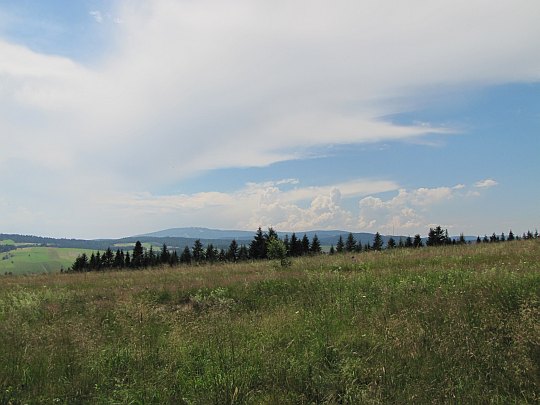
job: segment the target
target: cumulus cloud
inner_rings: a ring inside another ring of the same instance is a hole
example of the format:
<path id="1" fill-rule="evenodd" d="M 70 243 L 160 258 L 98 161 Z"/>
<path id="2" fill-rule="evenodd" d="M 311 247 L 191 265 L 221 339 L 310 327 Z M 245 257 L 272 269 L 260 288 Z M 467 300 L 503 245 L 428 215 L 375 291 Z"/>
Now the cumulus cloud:
<path id="1" fill-rule="evenodd" d="M 104 19 L 102 13 L 98 10 L 94 10 L 89 12 L 89 15 L 91 15 L 97 23 L 102 23 Z"/>
<path id="2" fill-rule="evenodd" d="M 486 179 L 484 180 L 478 181 L 475 185 L 476 188 L 490 188 L 495 186 L 498 185 L 498 182 L 492 179 Z"/>
<path id="3" fill-rule="evenodd" d="M 440 218 L 432 218 L 430 214 L 433 207 L 442 206 L 447 203 L 455 203 L 456 198 L 478 197 L 482 194 L 478 190 L 478 184 L 483 182 L 478 182 L 471 186 L 460 184 L 450 187 L 421 188 L 410 190 L 400 189 L 394 197 L 387 199 L 372 196 L 368 196 L 359 200 L 359 214 L 358 227 L 364 230 L 406 234 L 425 233 L 425 230 L 432 226 Z"/>

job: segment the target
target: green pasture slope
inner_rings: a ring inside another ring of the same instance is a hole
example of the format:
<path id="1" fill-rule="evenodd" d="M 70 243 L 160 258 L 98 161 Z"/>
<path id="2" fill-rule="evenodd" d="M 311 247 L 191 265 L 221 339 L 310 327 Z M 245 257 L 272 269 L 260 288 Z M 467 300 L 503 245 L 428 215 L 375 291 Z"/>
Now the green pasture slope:
<path id="1" fill-rule="evenodd" d="M 4 277 L 0 279 L 0 404 L 465 404 L 540 404 L 540 240 L 386 251 L 356 254 L 294 258 L 289 268 L 270 261 L 232 264 L 168 267 L 148 270 L 39 275 L 28 277 Z"/>
<path id="2" fill-rule="evenodd" d="M 61 268 L 66 269 L 72 265 L 76 257 L 84 252 L 90 254 L 91 250 L 67 248 L 45 247 L 28 247 L 26 248 L 20 248 L 7 252 L 0 253 L 0 276 L 9 273 L 16 275 L 39 273 L 52 273 L 59 272 Z"/>

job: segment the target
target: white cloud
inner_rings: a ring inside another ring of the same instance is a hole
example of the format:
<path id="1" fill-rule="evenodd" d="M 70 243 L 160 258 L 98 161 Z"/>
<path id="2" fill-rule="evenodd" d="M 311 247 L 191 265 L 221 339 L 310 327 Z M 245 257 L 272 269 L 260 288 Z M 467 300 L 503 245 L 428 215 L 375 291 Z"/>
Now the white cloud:
<path id="1" fill-rule="evenodd" d="M 42 54 L 0 39 L 0 143 L 10 146 L 0 149 L 0 171 L 16 173 L 32 166 L 34 179 L 18 186 L 17 195 L 10 198 L 25 201 L 34 195 L 32 183 L 47 183 L 74 205 L 68 209 L 85 217 L 78 191 L 83 180 L 87 188 L 98 184 L 102 193 L 146 196 L 153 188 L 178 182 L 196 172 L 221 168 L 263 166 L 286 160 L 304 158 L 311 148 L 331 145 L 418 139 L 434 133 L 453 133 L 452 129 L 424 123 L 406 126 L 381 118 L 414 106 L 414 100 L 428 90 L 458 85 L 480 85 L 540 80 L 540 25 L 536 22 L 540 9 L 539 2 L 522 0 L 504 1 L 485 7 L 482 1 L 427 2 L 418 0 L 396 3 L 339 0 L 332 2 L 306 0 L 265 2 L 260 0 L 124 1 L 113 14 L 118 22 L 110 53 L 87 68 L 67 58 Z M 286 191 L 280 196 L 290 202 L 331 194 L 328 186 Z M 422 201 L 445 197 L 444 191 L 427 190 L 414 196 Z M 279 205 L 271 209 L 288 219 L 295 208 Z M 316 220 L 304 211 L 297 211 L 297 225 Z M 333 205 L 321 196 L 311 211 Z M 96 10 L 89 14 L 99 22 L 110 17 Z M 341 185 L 337 187 L 344 196 L 357 196 L 354 192 Z M 60 223 L 59 217 L 49 208 L 50 223 Z M 378 184 L 377 189 L 392 189 L 392 185 Z M 333 214 L 346 220 L 337 207 Z M 272 199 L 271 188 L 265 198 Z"/>
<path id="2" fill-rule="evenodd" d="M 492 179 L 486 179 L 484 180 L 478 181 L 475 185 L 476 188 L 490 188 L 495 186 L 498 185 L 498 182 Z"/>
<path id="3" fill-rule="evenodd" d="M 97 10 L 93 10 L 95 11 L 90 11 L 89 13 L 94 19 L 97 23 L 102 23 L 104 19 L 103 20 L 103 16 L 101 12 Z"/>

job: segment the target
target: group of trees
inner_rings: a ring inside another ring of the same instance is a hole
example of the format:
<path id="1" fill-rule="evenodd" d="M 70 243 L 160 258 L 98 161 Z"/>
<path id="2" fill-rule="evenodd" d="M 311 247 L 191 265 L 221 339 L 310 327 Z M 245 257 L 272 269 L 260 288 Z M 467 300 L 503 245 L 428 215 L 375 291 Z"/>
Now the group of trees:
<path id="1" fill-rule="evenodd" d="M 94 252 L 89 256 L 85 253 L 78 256 L 69 270 L 76 272 L 87 271 L 97 271 L 113 269 L 133 269 L 167 265 L 246 261 L 247 260 L 280 259 L 283 264 L 288 262 L 291 257 L 321 254 L 322 250 L 319 238 L 315 234 L 311 241 L 305 233 L 300 239 L 293 232 L 290 238 L 287 234 L 282 240 L 273 228 L 264 233 L 260 226 L 249 245 L 239 245 L 236 240 L 232 240 L 227 250 L 219 249 L 210 244 L 205 247 L 198 238 L 191 248 L 186 245 L 179 255 L 176 249 L 170 249 L 164 244 L 158 252 L 151 245 L 148 249 L 144 249 L 140 241 L 136 242 L 131 254 L 120 249 L 113 252 L 110 247 L 102 253 Z M 373 241 L 362 245 L 361 241 L 357 241 L 351 232 L 344 241 L 340 235 L 335 248 L 330 246 L 329 254 L 360 252 L 364 251 L 403 248 L 419 248 L 425 246 L 436 246 L 468 243 L 462 233 L 458 239 L 448 237 L 448 230 L 438 226 L 430 229 L 426 241 L 418 233 L 413 237 L 399 238 L 398 242 L 391 236 L 385 242 L 378 231 L 374 236 Z M 499 236 L 494 233 L 490 238 L 486 234 L 483 239 L 478 236 L 476 243 L 486 243 L 538 238 L 538 231 L 524 233 L 522 237 L 515 236 L 511 230 L 507 236 L 503 233 Z"/>

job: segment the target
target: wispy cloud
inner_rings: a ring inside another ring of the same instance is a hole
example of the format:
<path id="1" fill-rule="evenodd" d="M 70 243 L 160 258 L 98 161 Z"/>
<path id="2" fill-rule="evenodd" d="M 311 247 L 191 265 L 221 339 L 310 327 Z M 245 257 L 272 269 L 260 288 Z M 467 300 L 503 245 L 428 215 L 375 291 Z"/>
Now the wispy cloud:
<path id="1" fill-rule="evenodd" d="M 487 179 L 479 181 L 478 182 L 474 184 L 476 188 L 490 188 L 498 185 L 498 182 L 492 179 Z"/>
<path id="2" fill-rule="evenodd" d="M 320 1 L 306 0 L 268 2 L 253 0 L 179 2 L 170 0 L 123 1 L 113 15 L 123 23 L 116 25 L 110 54 L 88 68 L 69 59 L 38 53 L 0 38 L 0 109 L 0 142 L 5 146 L 0 151 L 0 171 L 16 173 L 32 166 L 35 183 L 46 182 L 61 194 L 73 196 L 73 212 L 85 216 L 76 197 L 83 178 L 86 188 L 99 184 L 101 192 L 112 196 L 116 193 L 151 195 L 154 188 L 175 183 L 197 172 L 234 167 L 254 167 L 307 157 L 314 149 L 328 146 L 417 139 L 423 139 L 432 134 L 451 134 L 454 129 L 434 124 L 399 125 L 384 118 L 406 107 L 412 109 L 425 90 L 454 85 L 473 86 L 540 79 L 540 25 L 536 22 L 540 7 L 536 1 L 515 0 L 482 7 L 475 1 L 434 2 L 416 1 L 387 5 L 381 2 Z M 282 197 L 289 202 L 319 197 L 312 210 L 334 207 L 330 188 L 329 187 L 284 191 Z M 298 211 L 296 225 L 280 204 L 268 219 L 283 218 L 283 224 L 298 226 L 316 221 L 303 211 Z M 35 193 L 30 180 L 9 198 L 29 201 Z M 351 192 L 345 185 L 337 187 L 342 195 L 359 196 L 356 185 Z M 99 23 L 108 17 L 96 9 L 89 14 Z M 335 208 L 333 215 L 344 223 L 349 215 Z M 392 184 L 379 184 L 376 189 L 392 189 Z M 253 223 L 262 216 L 253 215 Z"/>

